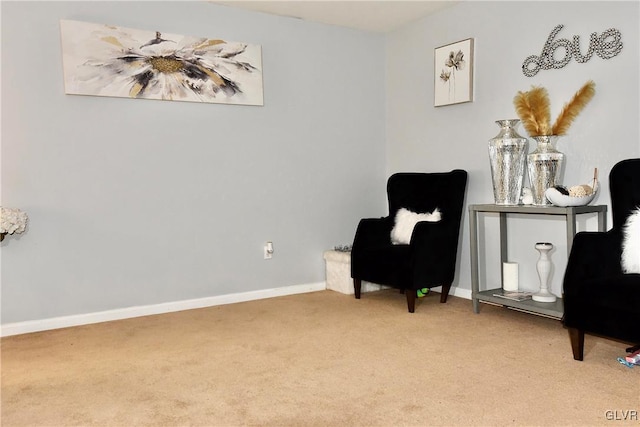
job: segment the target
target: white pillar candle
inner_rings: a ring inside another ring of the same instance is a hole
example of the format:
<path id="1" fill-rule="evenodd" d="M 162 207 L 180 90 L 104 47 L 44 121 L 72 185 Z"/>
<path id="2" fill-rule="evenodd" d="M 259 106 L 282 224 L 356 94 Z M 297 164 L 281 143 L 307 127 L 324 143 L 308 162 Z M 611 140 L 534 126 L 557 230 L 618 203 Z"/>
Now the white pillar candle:
<path id="1" fill-rule="evenodd" d="M 519 291 L 518 276 L 518 263 L 512 262 L 503 262 L 503 289 L 506 291 Z"/>

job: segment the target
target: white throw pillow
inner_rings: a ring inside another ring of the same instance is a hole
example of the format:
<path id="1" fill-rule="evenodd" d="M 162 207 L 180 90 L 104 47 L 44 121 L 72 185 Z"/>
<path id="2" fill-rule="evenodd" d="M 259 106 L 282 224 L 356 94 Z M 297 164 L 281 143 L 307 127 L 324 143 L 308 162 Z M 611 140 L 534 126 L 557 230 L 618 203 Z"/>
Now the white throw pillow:
<path id="1" fill-rule="evenodd" d="M 437 222 L 441 220 L 441 213 L 437 207 L 432 213 L 416 213 L 404 208 L 398 210 L 395 219 L 395 224 L 391 232 L 391 240 L 394 245 L 401 244 L 409 244 L 414 227 L 417 223 L 422 221 Z"/>
<path id="2" fill-rule="evenodd" d="M 627 219 L 623 228 L 622 259 L 622 268 L 624 273 L 640 273 L 640 207 L 633 211 Z"/>

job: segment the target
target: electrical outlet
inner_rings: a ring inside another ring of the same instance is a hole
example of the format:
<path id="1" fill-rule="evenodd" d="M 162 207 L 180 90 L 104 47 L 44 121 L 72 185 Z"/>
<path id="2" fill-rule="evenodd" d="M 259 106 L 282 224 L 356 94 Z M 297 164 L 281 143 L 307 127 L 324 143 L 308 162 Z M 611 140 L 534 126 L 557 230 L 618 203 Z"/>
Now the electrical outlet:
<path id="1" fill-rule="evenodd" d="M 264 259 L 272 259 L 274 250 L 273 247 L 273 243 L 269 241 L 265 243 L 263 250 L 264 255 Z"/>

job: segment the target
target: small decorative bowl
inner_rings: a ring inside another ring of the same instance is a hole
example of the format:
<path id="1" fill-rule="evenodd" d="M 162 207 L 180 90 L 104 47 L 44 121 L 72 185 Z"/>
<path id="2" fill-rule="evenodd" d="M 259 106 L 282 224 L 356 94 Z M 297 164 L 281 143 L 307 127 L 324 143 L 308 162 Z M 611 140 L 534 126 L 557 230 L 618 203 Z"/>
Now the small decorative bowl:
<path id="1" fill-rule="evenodd" d="M 593 190 L 592 194 L 580 197 L 572 196 L 563 194 L 557 189 L 552 187 L 547 189 L 545 192 L 546 197 L 553 205 L 561 207 L 565 207 L 586 206 L 594 199 L 598 192 L 599 188 L 598 181 L 595 181 L 594 185 L 592 186 Z"/>

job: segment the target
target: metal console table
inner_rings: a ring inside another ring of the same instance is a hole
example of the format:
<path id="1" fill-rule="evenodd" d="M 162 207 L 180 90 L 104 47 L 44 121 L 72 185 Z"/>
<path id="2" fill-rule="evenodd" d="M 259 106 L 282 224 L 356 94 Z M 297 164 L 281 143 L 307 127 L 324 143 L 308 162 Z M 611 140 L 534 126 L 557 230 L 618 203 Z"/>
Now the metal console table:
<path id="1" fill-rule="evenodd" d="M 472 299 L 474 312 L 479 314 L 480 302 L 486 302 L 500 305 L 527 312 L 557 319 L 561 319 L 563 315 L 563 303 L 561 298 L 557 299 L 555 303 L 542 303 L 531 300 L 515 301 L 493 296 L 496 289 L 480 291 L 479 286 L 478 253 L 478 214 L 483 213 L 499 213 L 500 253 L 501 265 L 508 260 L 507 249 L 507 214 L 555 215 L 565 216 L 567 240 L 567 252 L 570 253 L 574 237 L 576 233 L 576 216 L 580 214 L 597 213 L 598 221 L 598 231 L 606 231 L 606 219 L 607 205 L 569 207 L 516 205 L 477 204 L 469 206 L 469 215 Z"/>

